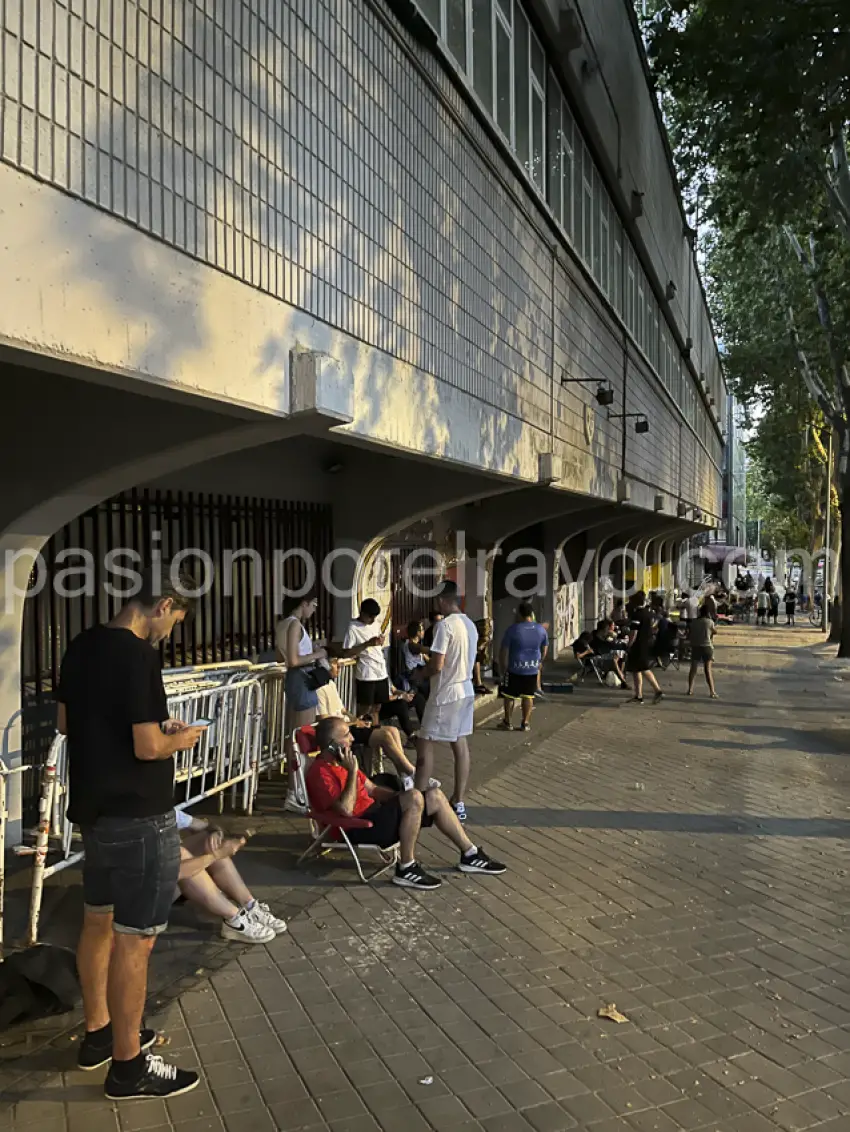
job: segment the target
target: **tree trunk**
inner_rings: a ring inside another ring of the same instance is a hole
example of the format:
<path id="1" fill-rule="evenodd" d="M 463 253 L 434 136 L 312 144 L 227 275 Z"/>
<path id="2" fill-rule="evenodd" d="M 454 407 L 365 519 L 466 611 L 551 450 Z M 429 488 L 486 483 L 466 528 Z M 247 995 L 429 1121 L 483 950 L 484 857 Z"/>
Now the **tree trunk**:
<path id="1" fill-rule="evenodd" d="M 841 620 L 838 656 L 842 658 L 850 657 L 850 585 L 850 555 L 847 551 L 850 546 L 850 469 L 844 469 L 839 480 L 841 547 L 840 569 L 841 587 Z M 827 585 L 829 580 L 829 572 L 827 568 L 824 575 L 824 584 Z"/>

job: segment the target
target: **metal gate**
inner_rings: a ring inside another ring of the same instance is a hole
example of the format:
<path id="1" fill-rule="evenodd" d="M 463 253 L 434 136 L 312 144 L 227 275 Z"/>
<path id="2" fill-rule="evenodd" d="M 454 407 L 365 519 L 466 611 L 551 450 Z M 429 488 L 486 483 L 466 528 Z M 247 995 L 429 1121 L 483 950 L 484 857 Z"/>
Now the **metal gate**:
<path id="1" fill-rule="evenodd" d="M 273 650 L 278 601 L 275 555 L 300 547 L 317 565 L 319 605 L 312 628 L 317 636 L 332 636 L 332 599 L 321 586 L 321 565 L 332 548 L 331 507 L 324 505 L 227 496 L 136 489 L 113 498 L 78 517 L 52 537 L 42 551 L 43 573 L 38 592 L 28 597 L 24 607 L 22 645 L 22 736 L 24 761 L 35 769 L 24 775 L 25 822 L 36 821 L 39 777 L 36 772 L 46 757 L 55 729 L 54 693 L 66 644 L 81 631 L 114 615 L 122 600 L 107 593 L 105 555 L 120 548 L 138 554 L 143 564 L 151 563 L 155 551 L 167 560 L 181 551 L 198 550 L 208 556 L 205 561 L 188 553 L 184 565 L 199 577 L 212 569 L 213 586 L 198 600 L 195 616 L 177 629 L 161 649 L 164 668 L 251 658 Z M 282 584 L 293 591 L 303 584 L 305 566 L 301 559 L 292 555 L 282 563 Z"/>

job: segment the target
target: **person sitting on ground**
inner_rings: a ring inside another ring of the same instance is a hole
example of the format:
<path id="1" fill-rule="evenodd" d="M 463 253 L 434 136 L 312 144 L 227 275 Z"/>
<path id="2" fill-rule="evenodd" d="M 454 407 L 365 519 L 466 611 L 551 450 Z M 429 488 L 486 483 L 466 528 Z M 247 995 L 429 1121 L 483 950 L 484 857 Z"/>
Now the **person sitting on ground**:
<path id="1" fill-rule="evenodd" d="M 211 915 L 221 919 L 221 935 L 224 940 L 248 944 L 266 944 L 287 930 L 286 922 L 273 914 L 267 905 L 256 900 L 241 878 L 232 858 L 246 843 L 246 838 L 228 838 L 205 819 L 176 810 L 176 821 L 181 834 L 179 892 L 187 901 L 200 907 Z"/>
<path id="2" fill-rule="evenodd" d="M 312 807 L 319 812 L 333 811 L 343 816 L 363 818 L 371 822 L 372 826 L 347 830 L 347 835 L 353 844 L 367 843 L 388 848 L 400 842 L 400 857 L 392 880 L 399 886 L 427 890 L 439 888 L 442 882 L 424 871 L 416 862 L 415 851 L 420 828 L 432 825 L 453 843 L 461 855 L 457 868 L 466 873 L 497 875 L 507 871 L 504 865 L 489 858 L 480 845 L 476 845 L 468 838 L 447 799 L 439 788 L 397 790 L 371 782 L 359 769 L 352 750 L 353 738 L 348 724 L 341 718 L 326 718 L 317 723 L 316 737 L 319 750 L 307 773 L 307 788 Z"/>
<path id="3" fill-rule="evenodd" d="M 429 651 L 433 643 L 434 633 L 439 622 L 443 620 L 443 614 L 438 610 L 434 610 L 429 615 L 429 624 L 423 635 L 423 646 Z"/>
<path id="4" fill-rule="evenodd" d="M 625 673 L 623 665 L 622 649 L 618 648 L 614 623 L 607 619 L 603 619 L 598 622 L 589 642 L 594 654 L 601 659 L 601 671 L 605 675 L 612 670 L 624 686 L 626 682 Z"/>
<path id="5" fill-rule="evenodd" d="M 429 654 L 423 643 L 424 630 L 420 621 L 415 620 L 408 623 L 406 631 L 406 638 L 403 643 L 402 648 L 403 661 L 408 681 L 427 696 L 427 681 L 423 679 L 422 670 L 427 662 Z"/>
<path id="6" fill-rule="evenodd" d="M 535 696 L 539 687 L 541 669 L 548 652 L 549 638 L 546 629 L 535 621 L 533 606 L 526 601 L 518 605 L 515 623 L 505 632 L 500 649 L 500 670 L 506 674 L 499 692 L 504 701 L 504 717 L 499 725 L 502 730 L 513 730 L 512 719 L 517 700 L 521 700 L 521 731 L 529 731 Z"/>
<path id="7" fill-rule="evenodd" d="M 576 660 L 582 662 L 589 659 L 595 655 L 595 651 L 592 641 L 592 635 L 589 631 L 585 631 L 575 640 L 571 646 Z"/>
<path id="8" fill-rule="evenodd" d="M 473 682 L 475 694 L 480 695 L 489 694 L 490 688 L 482 682 L 482 670 L 488 664 L 491 642 L 491 624 L 489 618 L 476 619 L 475 625 L 479 635 L 475 662 L 473 670 Z"/>
<path id="9" fill-rule="evenodd" d="M 712 700 L 718 698 L 715 688 L 713 673 L 714 650 L 713 639 L 716 629 L 714 620 L 705 604 L 701 608 L 699 617 L 689 624 L 689 637 L 691 648 L 691 662 L 688 681 L 688 695 L 693 696 L 695 682 L 700 663 L 702 663 L 706 680 Z"/>
<path id="10" fill-rule="evenodd" d="M 410 716 L 410 708 L 412 704 L 421 722 L 426 701 L 421 692 L 399 692 L 391 686 L 384 649 L 375 634 L 375 627 L 382 609 L 376 600 L 368 598 L 362 602 L 358 616 L 349 625 L 343 644 L 343 657 L 350 649 L 359 649 L 355 672 L 358 712 L 361 717 L 371 717 L 375 723 L 396 718 L 409 740 L 415 736 L 416 730 Z"/>
<path id="11" fill-rule="evenodd" d="M 339 660 L 335 657 L 329 661 L 331 681 L 317 691 L 318 698 L 317 719 L 332 718 L 343 718 L 350 724 L 354 744 L 368 749 L 372 753 L 371 767 L 373 773 L 380 773 L 382 756 L 388 757 L 403 778 L 414 775 L 415 768 L 405 755 L 400 732 L 396 727 L 388 725 L 376 725 L 371 718 L 356 719 L 346 710 L 341 700 L 336 682 L 339 675 Z"/>

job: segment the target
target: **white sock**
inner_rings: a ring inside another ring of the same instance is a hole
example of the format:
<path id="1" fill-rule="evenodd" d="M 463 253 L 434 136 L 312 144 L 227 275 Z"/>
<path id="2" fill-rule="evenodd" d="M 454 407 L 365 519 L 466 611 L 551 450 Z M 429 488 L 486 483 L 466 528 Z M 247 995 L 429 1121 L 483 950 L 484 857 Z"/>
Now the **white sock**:
<path id="1" fill-rule="evenodd" d="M 249 902 L 245 904 L 243 910 L 247 912 L 251 912 L 256 905 L 256 899 L 252 898 Z"/>
<path id="2" fill-rule="evenodd" d="M 238 911 L 235 916 L 225 920 L 225 923 L 233 927 L 238 927 L 242 915 L 241 911 Z"/>
<path id="3" fill-rule="evenodd" d="M 400 862 L 399 867 L 400 869 L 405 870 L 411 867 L 415 864 L 415 859 L 413 859 L 409 862 Z"/>
<path id="4" fill-rule="evenodd" d="M 465 858 L 472 857 L 478 853 L 478 847 L 475 845 L 473 845 L 461 855 Z"/>

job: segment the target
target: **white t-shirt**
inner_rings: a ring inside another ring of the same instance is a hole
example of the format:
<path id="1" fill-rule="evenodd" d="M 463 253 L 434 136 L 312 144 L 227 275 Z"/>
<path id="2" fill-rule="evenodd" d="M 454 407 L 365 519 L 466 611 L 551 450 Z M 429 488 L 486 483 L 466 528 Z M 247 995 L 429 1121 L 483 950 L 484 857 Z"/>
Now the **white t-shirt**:
<path id="1" fill-rule="evenodd" d="M 698 595 L 691 595 L 686 602 L 686 612 L 689 620 L 696 620 L 699 615 L 699 611 L 700 601 Z"/>
<path id="2" fill-rule="evenodd" d="M 327 684 L 316 689 L 317 701 L 317 718 L 332 717 L 338 717 L 345 718 L 347 713 L 341 699 L 335 682 L 332 680 Z"/>
<path id="3" fill-rule="evenodd" d="M 383 649 L 379 644 L 368 648 L 359 654 L 356 661 L 355 678 L 360 681 L 380 681 L 388 679 L 388 672 L 386 660 Z M 349 625 L 343 644 L 344 649 L 350 648 L 381 635 L 380 628 L 377 624 L 366 625 L 355 619 Z"/>
<path id="4" fill-rule="evenodd" d="M 429 703 L 446 704 L 475 696 L 472 678 L 478 642 L 478 632 L 472 620 L 462 613 L 451 613 L 435 626 L 430 652 L 445 655 L 443 668 L 432 678 Z"/>

